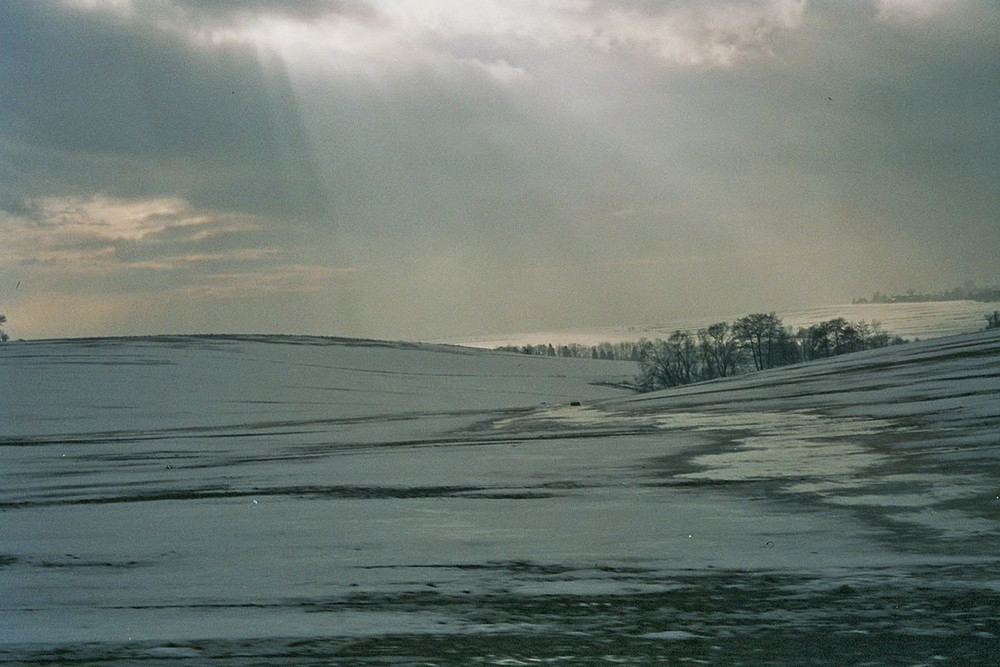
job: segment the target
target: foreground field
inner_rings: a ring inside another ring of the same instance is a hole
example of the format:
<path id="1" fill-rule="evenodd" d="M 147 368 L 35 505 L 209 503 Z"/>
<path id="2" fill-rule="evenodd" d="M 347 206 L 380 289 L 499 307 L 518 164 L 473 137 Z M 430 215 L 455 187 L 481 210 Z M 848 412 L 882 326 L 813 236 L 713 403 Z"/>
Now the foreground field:
<path id="1" fill-rule="evenodd" d="M 314 338 L 193 337 L 35 342 L 0 345 L 0 536 L 0 662 L 39 664 L 554 664 L 649 664 L 687 661 L 726 664 L 994 664 L 1000 650 L 1000 335 L 984 331 L 652 394 L 634 395 L 613 385 L 636 372 L 631 364 L 499 354 L 456 348 Z"/>

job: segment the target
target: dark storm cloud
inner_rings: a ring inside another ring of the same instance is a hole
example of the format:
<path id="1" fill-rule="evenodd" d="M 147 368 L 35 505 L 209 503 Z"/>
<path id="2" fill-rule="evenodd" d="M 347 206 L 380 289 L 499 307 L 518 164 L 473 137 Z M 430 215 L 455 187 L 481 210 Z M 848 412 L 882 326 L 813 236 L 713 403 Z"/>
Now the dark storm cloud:
<path id="1" fill-rule="evenodd" d="M 286 213 L 320 209 L 321 199 L 284 71 L 278 61 L 262 59 L 249 45 L 234 42 L 208 49 L 173 33 L 110 13 L 70 11 L 52 3 L 6 3 L 0 11 L 0 73 L 6 86 L 0 99 L 1 139 L 5 146 L 6 198 L 14 208 L 22 198 L 69 191 L 101 191 L 120 196 L 151 196 L 181 192 L 206 205 L 241 206 L 249 210 Z"/>

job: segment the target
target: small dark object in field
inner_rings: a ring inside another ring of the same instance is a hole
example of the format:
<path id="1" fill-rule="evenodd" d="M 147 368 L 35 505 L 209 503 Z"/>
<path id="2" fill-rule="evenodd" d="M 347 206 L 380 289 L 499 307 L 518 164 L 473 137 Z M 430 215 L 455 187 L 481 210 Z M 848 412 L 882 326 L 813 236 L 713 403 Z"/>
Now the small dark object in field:
<path id="1" fill-rule="evenodd" d="M 569 404 L 572 406 L 580 406 L 582 402 L 578 401 L 573 401 Z"/>

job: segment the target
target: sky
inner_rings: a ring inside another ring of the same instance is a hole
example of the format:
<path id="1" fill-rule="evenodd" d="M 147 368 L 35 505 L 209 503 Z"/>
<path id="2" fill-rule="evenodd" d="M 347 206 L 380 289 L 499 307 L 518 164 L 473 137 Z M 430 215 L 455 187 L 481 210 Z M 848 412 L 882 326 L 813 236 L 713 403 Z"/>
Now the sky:
<path id="1" fill-rule="evenodd" d="M 984 0 L 7 0 L 0 4 L 0 309 L 11 337 L 30 338 L 173 333 L 293 333 L 436 341 L 512 332 L 663 322 L 680 315 L 740 314 L 841 303 L 855 296 L 1000 283 L 1000 2 Z"/>

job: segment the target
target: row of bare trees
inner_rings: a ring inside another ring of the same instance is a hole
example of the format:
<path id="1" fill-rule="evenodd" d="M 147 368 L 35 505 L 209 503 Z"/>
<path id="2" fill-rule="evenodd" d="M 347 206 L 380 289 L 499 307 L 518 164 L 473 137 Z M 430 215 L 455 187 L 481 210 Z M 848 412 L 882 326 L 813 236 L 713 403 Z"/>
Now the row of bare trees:
<path id="1" fill-rule="evenodd" d="M 730 376 L 754 370 L 762 370 L 804 361 L 900 343 L 905 341 L 882 330 L 878 323 L 850 322 L 841 317 L 818 323 L 794 333 L 773 313 L 754 313 L 741 318 L 732 323 L 719 322 L 694 332 L 676 331 L 666 339 L 611 343 L 605 342 L 590 347 L 577 344 L 555 346 L 549 345 L 506 346 L 497 349 L 535 355 L 636 361 L 640 366 L 640 374 L 636 381 L 637 388 L 651 390 Z"/>
<path id="2" fill-rule="evenodd" d="M 903 339 L 883 331 L 878 323 L 849 322 L 843 318 L 836 318 L 804 328 L 793 334 L 774 313 L 755 313 L 739 319 L 732 323 L 721 322 L 699 330 L 694 334 L 676 330 L 667 340 L 641 341 L 639 389 L 651 390 L 729 376 L 753 370 L 762 370 L 809 360 L 903 343 Z"/>
<path id="3" fill-rule="evenodd" d="M 591 346 L 574 343 L 556 346 L 549 344 L 510 346 L 502 346 L 494 349 L 501 351 L 512 352 L 530 355 L 613 360 L 639 361 L 641 354 L 641 342 L 629 341 L 616 342 L 618 343 L 604 342 Z"/>

